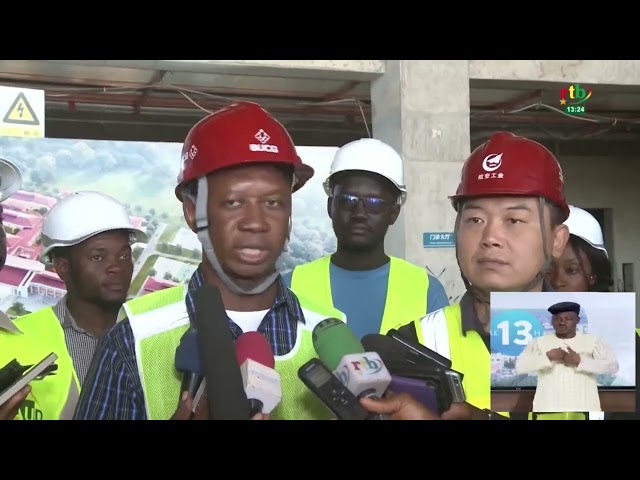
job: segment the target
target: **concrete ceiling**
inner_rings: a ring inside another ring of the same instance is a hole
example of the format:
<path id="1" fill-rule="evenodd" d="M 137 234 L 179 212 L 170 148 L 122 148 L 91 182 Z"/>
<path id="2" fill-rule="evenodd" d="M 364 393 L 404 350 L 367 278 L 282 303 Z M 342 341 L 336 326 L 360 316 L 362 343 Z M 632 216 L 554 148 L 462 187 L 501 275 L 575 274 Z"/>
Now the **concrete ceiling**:
<path id="1" fill-rule="evenodd" d="M 207 113 L 237 99 L 256 100 L 281 120 L 291 132 L 297 144 L 334 146 L 367 135 L 371 116 L 369 81 L 356 78 L 350 80 L 241 75 L 203 69 L 193 71 L 177 68 L 167 61 L 10 61 L 0 61 L 0 84 L 45 89 L 47 114 L 46 133 L 48 137 L 60 137 L 181 142 L 189 128 Z M 495 130 L 506 129 L 520 132 L 554 145 L 604 140 L 637 147 L 640 140 L 640 87 L 597 86 L 587 106 L 588 114 L 602 116 L 597 122 L 571 118 L 551 108 L 559 109 L 559 93 L 563 85 L 520 82 L 483 81 L 471 81 L 471 124 L 472 146 Z"/>

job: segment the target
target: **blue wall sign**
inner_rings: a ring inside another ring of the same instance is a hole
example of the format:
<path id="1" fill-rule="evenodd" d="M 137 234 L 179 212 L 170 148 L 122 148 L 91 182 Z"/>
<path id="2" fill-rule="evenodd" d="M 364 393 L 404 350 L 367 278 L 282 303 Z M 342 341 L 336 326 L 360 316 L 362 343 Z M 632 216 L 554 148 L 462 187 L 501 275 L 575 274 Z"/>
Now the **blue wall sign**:
<path id="1" fill-rule="evenodd" d="M 455 247 L 455 234 L 452 232 L 423 232 L 423 248 L 451 248 Z"/>

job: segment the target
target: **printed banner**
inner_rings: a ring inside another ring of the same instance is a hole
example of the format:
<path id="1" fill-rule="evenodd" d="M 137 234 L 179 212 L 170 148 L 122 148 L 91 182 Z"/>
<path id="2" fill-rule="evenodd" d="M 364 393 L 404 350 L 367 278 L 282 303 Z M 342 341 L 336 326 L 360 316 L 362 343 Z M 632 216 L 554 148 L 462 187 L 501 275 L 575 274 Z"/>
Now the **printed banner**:
<path id="1" fill-rule="evenodd" d="M 62 198 L 77 190 L 96 190 L 110 195 L 126 204 L 135 225 L 146 230 L 149 237 L 148 243 L 134 245 L 133 252 L 135 264 L 129 295 L 133 297 L 187 282 L 201 260 L 201 247 L 196 235 L 188 228 L 183 218 L 182 207 L 173 192 L 179 168 L 182 144 L 45 138 L 39 139 L 0 137 L 0 157 L 15 163 L 23 174 L 23 187 L 3 203 L 4 228 L 7 235 L 8 255 L 6 266 L 0 273 L 0 309 L 13 317 L 25 314 L 56 303 L 66 293 L 64 284 L 55 272 L 46 269 L 38 260 L 41 249 L 40 236 L 44 214 Z M 298 151 L 303 160 L 315 169 L 315 175 L 307 185 L 293 196 L 293 227 L 288 251 L 280 259 L 279 268 L 285 273 L 294 267 L 335 250 L 336 242 L 326 210 L 326 196 L 321 184 L 327 177 L 336 147 L 299 147 Z"/>

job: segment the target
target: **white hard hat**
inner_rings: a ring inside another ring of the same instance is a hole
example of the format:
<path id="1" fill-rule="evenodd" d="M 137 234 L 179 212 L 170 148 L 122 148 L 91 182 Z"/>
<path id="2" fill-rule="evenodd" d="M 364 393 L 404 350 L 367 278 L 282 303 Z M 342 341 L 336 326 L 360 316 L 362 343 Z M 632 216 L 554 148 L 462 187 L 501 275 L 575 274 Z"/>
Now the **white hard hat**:
<path id="1" fill-rule="evenodd" d="M 569 205 L 570 213 L 568 218 L 564 223 L 569 229 L 570 234 L 577 236 L 586 242 L 592 247 L 602 251 L 608 256 L 607 250 L 604 245 L 603 233 L 599 222 L 590 213 L 583 209 Z"/>
<path id="2" fill-rule="evenodd" d="M 391 181 L 401 191 L 400 202 L 401 206 L 406 201 L 407 191 L 404 181 L 402 158 L 395 149 L 378 139 L 364 138 L 347 143 L 336 152 L 331 167 L 329 176 L 323 184 L 326 195 L 331 195 L 330 181 L 331 176 L 342 171 L 355 170 L 371 172 L 381 175 Z"/>
<path id="3" fill-rule="evenodd" d="M 0 158 L 0 202 L 4 201 L 22 187 L 22 176 L 20 171 L 17 166 L 7 160 Z"/>
<path id="4" fill-rule="evenodd" d="M 93 191 L 79 191 L 57 202 L 45 216 L 42 227 L 42 243 L 43 249 L 40 255 L 40 261 L 45 264 L 50 263 L 49 253 L 56 247 L 66 247 L 78 244 L 94 235 L 111 230 L 128 230 L 131 234 L 131 243 L 147 242 L 147 236 L 145 232 L 133 226 L 128 213 L 124 205 L 112 197 L 102 193 Z"/>

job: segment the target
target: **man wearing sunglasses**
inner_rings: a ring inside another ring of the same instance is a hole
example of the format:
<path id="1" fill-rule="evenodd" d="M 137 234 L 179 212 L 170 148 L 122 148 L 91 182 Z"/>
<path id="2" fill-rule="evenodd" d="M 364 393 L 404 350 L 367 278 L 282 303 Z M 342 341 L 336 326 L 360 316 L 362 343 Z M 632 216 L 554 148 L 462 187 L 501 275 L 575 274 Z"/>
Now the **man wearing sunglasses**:
<path id="1" fill-rule="evenodd" d="M 390 226 L 394 224 L 407 197 L 407 190 L 404 182 L 402 157 L 390 146 L 376 139 L 365 138 L 348 143 L 336 152 L 329 176 L 323 185 L 328 196 L 327 209 L 337 240 L 337 252 L 296 267 L 283 278 L 293 291 L 321 305 L 337 309 L 344 314 L 351 329 L 358 338 L 371 333 L 385 333 L 399 324 L 407 324 L 431 312 L 449 305 L 449 300 L 441 283 L 422 268 L 398 258 L 387 256 L 384 247 L 385 236 Z"/>

